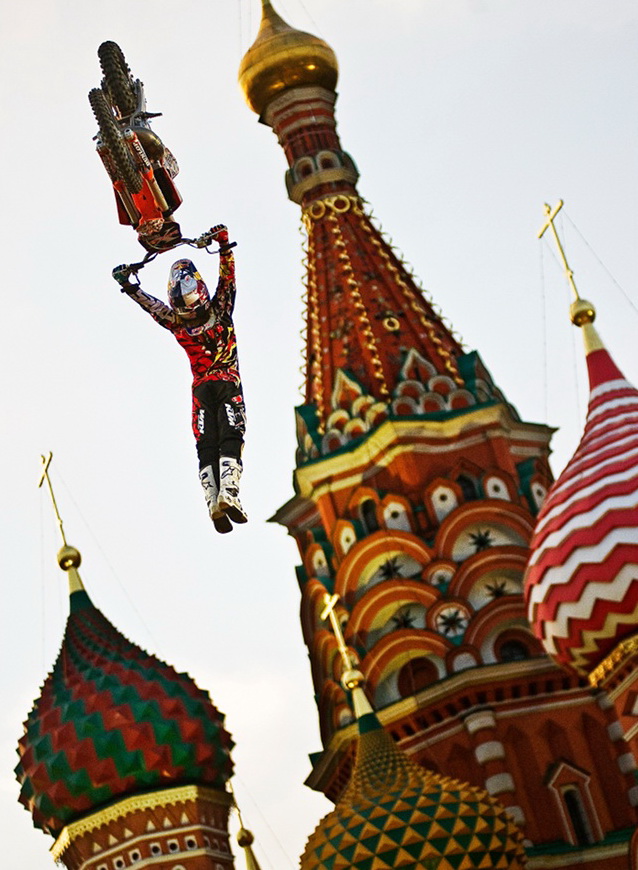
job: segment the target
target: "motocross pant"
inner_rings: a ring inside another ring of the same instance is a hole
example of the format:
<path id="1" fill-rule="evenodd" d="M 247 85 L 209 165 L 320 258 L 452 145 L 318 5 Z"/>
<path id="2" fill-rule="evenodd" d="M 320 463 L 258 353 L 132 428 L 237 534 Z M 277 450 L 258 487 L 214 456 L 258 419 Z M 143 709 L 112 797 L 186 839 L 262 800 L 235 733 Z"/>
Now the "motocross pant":
<path id="1" fill-rule="evenodd" d="M 212 465 L 218 487 L 219 461 L 220 456 L 230 457 L 241 461 L 246 423 L 246 413 L 241 385 L 237 385 L 231 382 L 210 380 L 202 383 L 193 389 L 192 421 L 200 470 Z"/>

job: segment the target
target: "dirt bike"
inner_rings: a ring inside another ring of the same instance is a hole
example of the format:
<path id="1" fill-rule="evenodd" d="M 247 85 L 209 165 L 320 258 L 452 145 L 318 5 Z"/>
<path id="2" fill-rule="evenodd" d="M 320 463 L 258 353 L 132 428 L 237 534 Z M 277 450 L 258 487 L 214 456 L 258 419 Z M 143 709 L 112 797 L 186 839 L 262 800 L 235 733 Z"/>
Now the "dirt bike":
<path id="1" fill-rule="evenodd" d="M 180 243 L 182 238 L 179 225 L 171 215 L 183 201 L 173 181 L 179 170 L 177 162 L 170 151 L 150 126 L 150 120 L 162 114 L 147 112 L 143 83 L 132 76 L 122 51 L 116 43 L 109 41 L 100 44 L 98 54 L 103 75 L 101 87 L 89 91 L 89 100 L 100 130 L 95 138 L 97 151 L 113 184 L 120 223 L 133 226 L 143 247 L 149 252 L 158 252 L 171 249 Z"/>

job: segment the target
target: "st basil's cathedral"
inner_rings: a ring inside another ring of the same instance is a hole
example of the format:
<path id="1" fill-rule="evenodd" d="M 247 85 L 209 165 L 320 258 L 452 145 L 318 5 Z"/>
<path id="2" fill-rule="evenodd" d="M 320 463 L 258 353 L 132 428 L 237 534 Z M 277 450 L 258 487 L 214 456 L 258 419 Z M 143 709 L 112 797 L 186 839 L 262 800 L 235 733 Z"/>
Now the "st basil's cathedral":
<path id="1" fill-rule="evenodd" d="M 301 627 L 308 651 L 322 740 L 306 783 L 336 804 L 310 835 L 300 863 L 302 870 L 466 870 L 470 868 L 638 870 L 636 814 L 638 555 L 638 393 L 621 373 L 594 327 L 595 307 L 576 293 L 571 319 L 584 335 L 591 397 L 584 434 L 572 460 L 554 484 L 549 466 L 551 428 L 523 421 L 493 380 L 479 353 L 463 347 L 375 223 L 358 189 L 358 167 L 337 136 L 335 112 L 338 63 L 326 42 L 292 27 L 264 0 L 258 36 L 242 60 L 238 77 L 248 105 L 277 136 L 287 160 L 286 189 L 299 208 L 306 233 L 305 397 L 295 412 L 297 443 L 293 497 L 273 515 L 298 543 Z M 65 542 L 57 560 L 70 579 L 70 614 L 60 654 L 27 721 L 19 746 L 20 798 L 37 826 L 54 837 L 53 857 L 72 870 L 121 870 L 130 866 L 176 870 L 229 870 L 235 866 L 228 834 L 232 740 L 216 707 L 194 681 L 127 640 L 91 602 L 78 573 L 80 553 Z M 249 870 L 259 868 L 249 832 L 242 827 L 240 841 Z"/>

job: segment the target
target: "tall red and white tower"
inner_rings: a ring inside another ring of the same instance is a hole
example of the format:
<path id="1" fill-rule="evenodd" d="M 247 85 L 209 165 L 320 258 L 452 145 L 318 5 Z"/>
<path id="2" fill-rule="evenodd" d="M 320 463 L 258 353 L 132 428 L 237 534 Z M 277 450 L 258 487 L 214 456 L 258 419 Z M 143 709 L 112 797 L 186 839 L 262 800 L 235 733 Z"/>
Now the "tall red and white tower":
<path id="1" fill-rule="evenodd" d="M 535 517 L 550 487 L 549 427 L 523 421 L 497 388 L 477 352 L 464 349 L 423 294 L 412 274 L 378 229 L 357 190 L 357 167 L 338 139 L 334 110 L 338 69 L 334 53 L 324 41 L 290 27 L 265 0 L 259 34 L 242 61 L 239 78 L 249 105 L 276 134 L 287 158 L 286 185 L 290 199 L 299 204 L 308 240 L 305 401 L 296 411 L 298 446 L 293 498 L 274 515 L 297 540 L 303 563 L 298 570 L 303 635 L 309 652 L 323 744 L 307 783 L 337 800 L 349 778 L 356 727 L 348 697 L 339 682 L 343 668 L 334 637 L 320 619 L 325 593 L 340 595 L 339 617 L 352 660 L 365 675 L 367 691 L 384 727 L 413 758 L 432 769 L 482 787 L 500 800 L 523 828 L 534 868 L 591 866 L 601 870 L 626 867 L 629 835 L 636 821 L 636 795 L 630 749 L 605 693 L 596 693 L 580 675 L 563 671 L 549 658 L 529 628 L 523 597 L 523 578 Z"/>

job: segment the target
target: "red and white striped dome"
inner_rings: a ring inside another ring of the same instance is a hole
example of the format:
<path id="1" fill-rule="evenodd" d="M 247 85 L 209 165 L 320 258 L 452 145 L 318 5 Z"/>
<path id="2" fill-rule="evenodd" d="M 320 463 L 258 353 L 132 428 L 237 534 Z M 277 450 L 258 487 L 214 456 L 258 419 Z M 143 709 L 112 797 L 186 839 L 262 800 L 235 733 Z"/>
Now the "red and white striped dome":
<path id="1" fill-rule="evenodd" d="M 532 552 L 526 575 L 526 593 L 530 623 L 549 655 L 559 663 L 583 674 L 590 673 L 622 639 L 638 631 L 638 392 L 624 377 L 603 345 L 589 319 L 581 323 L 575 318 L 577 325 L 583 325 L 590 385 L 590 399 L 584 435 L 576 452 L 552 488 L 541 510 L 531 545 Z"/>

